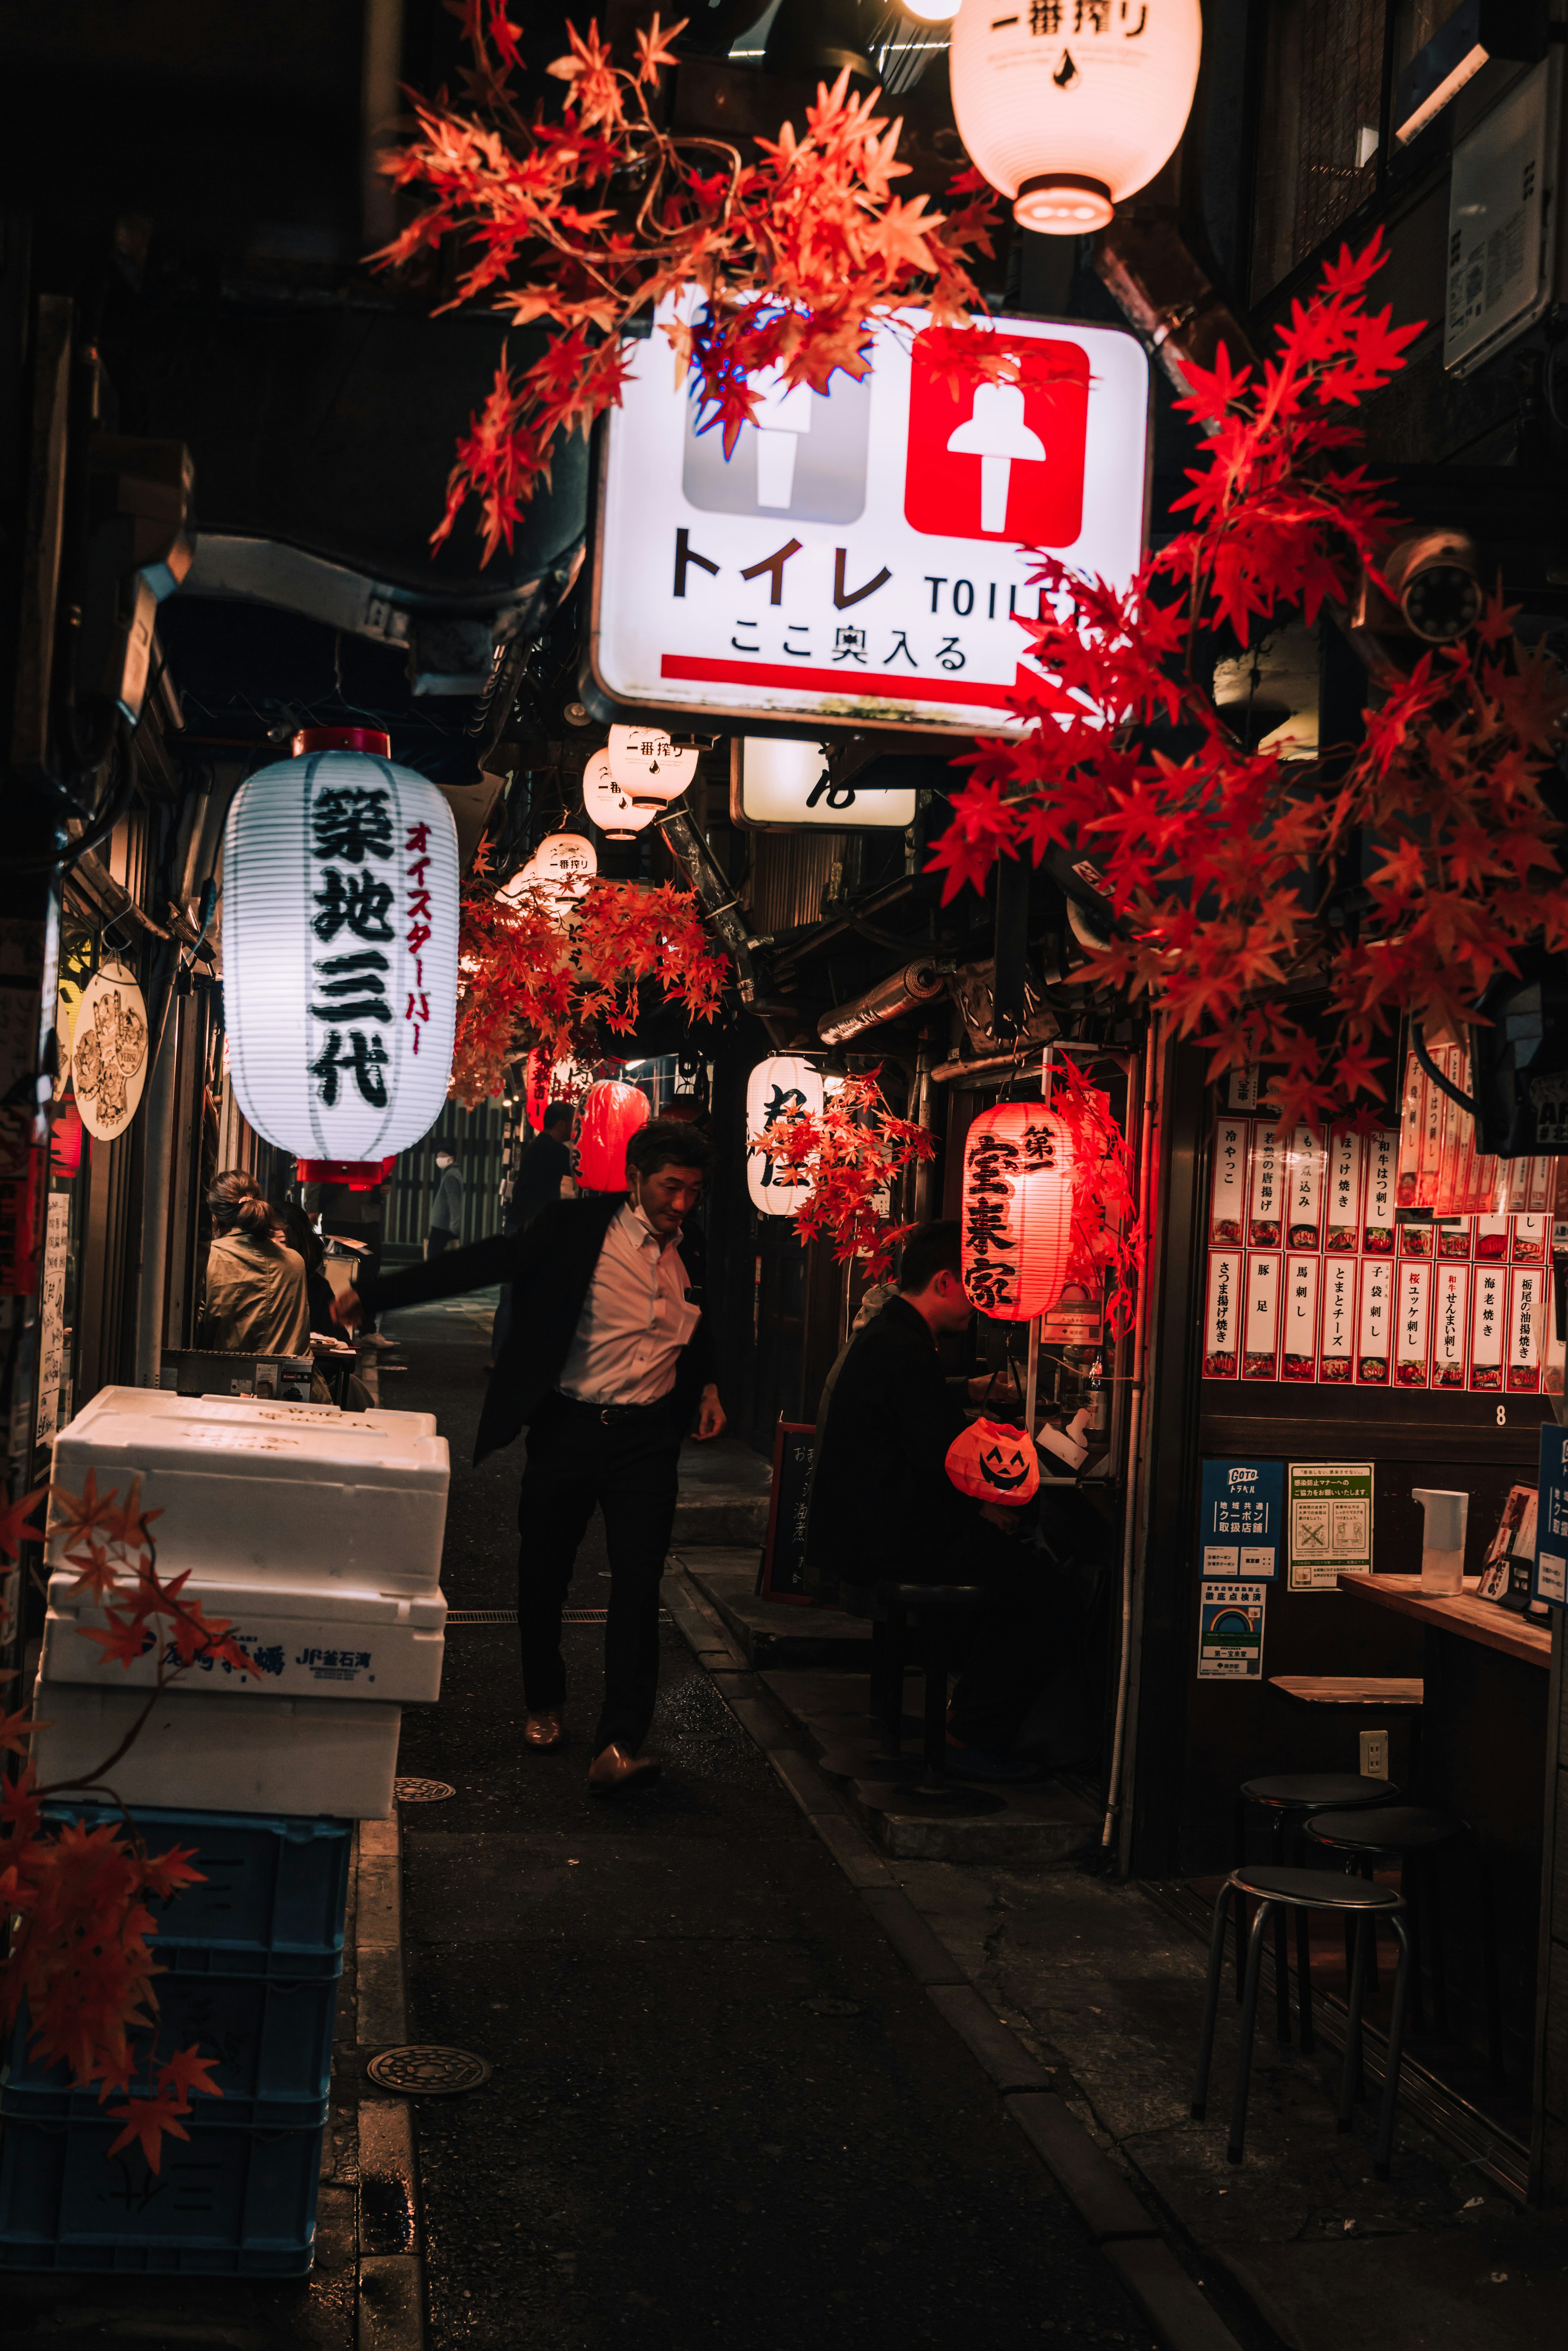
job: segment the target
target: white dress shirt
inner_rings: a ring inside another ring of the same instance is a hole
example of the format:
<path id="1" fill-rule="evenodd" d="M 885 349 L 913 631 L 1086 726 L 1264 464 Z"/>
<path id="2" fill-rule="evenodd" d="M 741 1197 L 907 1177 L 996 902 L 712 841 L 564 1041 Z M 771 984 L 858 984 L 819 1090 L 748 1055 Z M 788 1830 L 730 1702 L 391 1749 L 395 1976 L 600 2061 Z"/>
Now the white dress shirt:
<path id="1" fill-rule="evenodd" d="M 674 1235 L 667 1240 L 654 1230 L 641 1211 L 628 1200 L 609 1227 L 559 1384 L 569 1396 L 592 1404 L 651 1405 L 667 1395 L 675 1385 L 677 1355 L 696 1327 L 701 1307 L 686 1299 L 687 1277 Z"/>

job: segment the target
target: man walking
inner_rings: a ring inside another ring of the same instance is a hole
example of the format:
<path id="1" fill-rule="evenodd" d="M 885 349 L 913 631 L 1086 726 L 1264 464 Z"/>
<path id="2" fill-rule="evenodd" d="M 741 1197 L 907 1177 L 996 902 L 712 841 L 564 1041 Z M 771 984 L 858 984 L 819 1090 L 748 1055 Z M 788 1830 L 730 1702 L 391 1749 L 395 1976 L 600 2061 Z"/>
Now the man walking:
<path id="1" fill-rule="evenodd" d="M 460 1241 L 463 1216 L 464 1182 L 450 1149 L 443 1146 L 434 1154 L 438 1180 L 431 1208 L 426 1251 L 427 1258 L 434 1259 Z"/>
<path id="2" fill-rule="evenodd" d="M 520 1496 L 519 1617 L 527 1713 L 524 1743 L 538 1752 L 559 1748 L 564 1735 L 565 1669 L 560 1652 L 561 1612 L 578 1547 L 596 1503 L 604 1512 L 612 1584 L 606 1627 L 604 1702 L 593 1740 L 590 1790 L 609 1796 L 653 1783 L 661 1765 L 638 1754 L 652 1718 L 658 1679 L 658 1591 L 675 1509 L 679 1447 L 695 1417 L 699 1438 L 718 1437 L 726 1424 L 716 1388 L 700 1238 L 691 1225 L 711 1153 L 690 1124 L 659 1120 L 641 1128 L 628 1145 L 626 1194 L 587 1196 L 545 1207 L 522 1232 L 498 1235 L 386 1277 L 335 1303 L 338 1321 L 509 1280 L 517 1300 L 512 1328 L 497 1357 L 480 1419 L 476 1462 L 528 1429 L 528 1456 Z"/>

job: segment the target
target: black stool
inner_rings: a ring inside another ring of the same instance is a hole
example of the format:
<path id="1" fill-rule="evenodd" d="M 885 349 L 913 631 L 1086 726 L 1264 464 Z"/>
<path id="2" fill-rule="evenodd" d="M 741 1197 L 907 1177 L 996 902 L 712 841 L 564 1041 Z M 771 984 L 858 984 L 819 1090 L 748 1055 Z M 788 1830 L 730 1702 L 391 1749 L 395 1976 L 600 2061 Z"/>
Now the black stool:
<path id="1" fill-rule="evenodd" d="M 987 1600 L 983 1587 L 966 1584 L 911 1583 L 884 1579 L 875 1585 L 875 1596 L 883 1612 L 882 1656 L 873 1663 L 879 1683 L 883 1754 L 893 1760 L 901 1754 L 904 1680 L 910 1617 L 922 1622 L 925 1677 L 923 1771 L 914 1792 L 926 1797 L 950 1797 L 955 1793 L 946 1774 L 947 1677 L 942 1620 L 979 1612 Z"/>
<path id="2" fill-rule="evenodd" d="M 1389 2178 L 1409 1967 L 1409 1944 L 1403 1919 L 1404 1899 L 1391 1889 L 1327 1871 L 1267 1866 L 1233 1871 L 1217 1897 L 1207 1982 L 1203 2029 L 1191 2111 L 1195 2119 L 1204 2119 L 1224 1960 L 1227 1899 L 1254 1896 L 1260 1905 L 1249 1938 L 1245 1989 L 1227 2160 L 1236 2166 L 1242 2160 L 1264 1933 L 1270 1909 L 1281 1918 L 1288 1907 L 1297 1912 L 1299 1943 L 1305 1917 L 1312 1909 L 1336 1910 L 1354 1918 L 1355 1937 L 1338 2129 L 1349 2131 L 1361 2077 L 1362 2030 L 1367 1953 L 1377 1916 L 1387 1916 L 1399 1949 L 1375 2159 L 1377 2179 Z"/>
<path id="3" fill-rule="evenodd" d="M 1343 1812 L 1390 1803 L 1402 1792 L 1394 1782 L 1357 1774 L 1304 1773 L 1266 1777 L 1244 1782 L 1238 1795 L 1234 1849 L 1238 1865 L 1245 1865 L 1246 1806 L 1253 1803 L 1270 1814 L 1271 1841 L 1270 1862 L 1275 1865 L 1301 1862 L 1302 1824 L 1311 1813 L 1330 1808 Z M 1310 1946 L 1305 1911 L 1297 1911 L 1298 2001 L 1302 2053 L 1312 2053 L 1314 2048 L 1311 1998 Z M 1275 1956 L 1277 2039 L 1281 2045 L 1291 2044 L 1287 1923 L 1281 1908 L 1275 1920 Z M 1244 1892 L 1236 1898 L 1236 1996 L 1242 1998 L 1243 1944 L 1247 1932 L 1247 1905 Z"/>
<path id="4" fill-rule="evenodd" d="M 1310 1816 L 1304 1825 L 1307 1839 L 1346 1855 L 1346 1865 L 1370 1878 L 1378 1864 L 1400 1868 L 1400 1890 L 1406 1901 L 1413 1958 L 1411 2004 L 1417 2030 L 1426 2029 L 1422 1974 L 1424 1957 L 1430 1965 L 1434 1995 L 1434 2022 L 1437 2035 L 1447 2038 L 1448 2027 L 1436 1856 L 1439 1850 L 1468 1834 L 1467 1823 L 1453 1816 L 1425 1807 L 1392 1805 L 1367 1813 L 1326 1812 Z M 1482 1957 L 1490 2062 L 1495 2078 L 1503 2079 L 1500 2000 L 1498 1977 L 1495 1925 L 1489 1881 L 1482 1863 L 1481 1917 Z"/>

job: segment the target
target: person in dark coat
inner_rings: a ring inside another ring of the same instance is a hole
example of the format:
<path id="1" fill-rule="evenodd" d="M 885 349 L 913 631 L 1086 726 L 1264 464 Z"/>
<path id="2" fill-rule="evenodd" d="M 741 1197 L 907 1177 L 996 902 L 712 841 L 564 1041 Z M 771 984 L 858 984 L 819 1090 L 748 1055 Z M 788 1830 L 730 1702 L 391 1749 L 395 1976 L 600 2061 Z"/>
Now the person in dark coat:
<path id="1" fill-rule="evenodd" d="M 412 1265 L 335 1302 L 339 1321 L 510 1280 L 518 1303 L 488 1385 L 474 1457 L 477 1463 L 528 1428 L 528 1451 L 519 1505 L 519 1617 L 526 1701 L 525 1745 L 541 1752 L 561 1744 L 566 1682 L 560 1650 L 561 1614 L 578 1546 L 596 1504 L 604 1514 L 612 1581 L 605 1643 L 605 1689 L 589 1776 L 591 1792 L 612 1795 L 656 1779 L 660 1764 L 639 1754 L 657 1696 L 659 1585 L 675 1510 L 679 1447 L 689 1430 L 705 1439 L 723 1432 L 700 1238 L 693 1222 L 710 1153 L 689 1125 L 654 1120 L 631 1138 L 625 1194 L 592 1194 L 542 1208 L 528 1227 Z"/>
<path id="2" fill-rule="evenodd" d="M 918 1228 L 904 1246 L 898 1290 L 855 1338 L 841 1364 L 818 1436 L 806 1557 L 821 1576 L 867 1604 L 878 1580 L 985 1585 L 988 1601 L 972 1652 L 955 1688 L 948 1719 L 953 1766 L 971 1776 L 998 1779 L 1032 1776 L 1032 1766 L 1010 1762 L 1009 1750 L 1041 1680 L 1045 1634 L 1040 1578 L 1021 1514 L 964 1495 L 946 1475 L 946 1450 L 967 1425 L 962 1384 L 948 1384 L 936 1349 L 939 1336 L 966 1329 L 973 1312 L 960 1275 L 960 1227 L 948 1219 Z"/>
<path id="3" fill-rule="evenodd" d="M 464 1201 L 464 1180 L 453 1152 L 444 1146 L 436 1151 L 434 1162 L 438 1180 L 431 1206 L 425 1253 L 429 1257 L 438 1257 L 447 1249 L 457 1245 L 461 1238 Z"/>
<path id="4" fill-rule="evenodd" d="M 520 1154 L 517 1173 L 503 1221 L 503 1232 L 510 1237 L 521 1232 L 540 1210 L 562 1198 L 561 1184 L 572 1172 L 572 1156 L 568 1139 L 576 1113 L 572 1103 L 555 1102 L 546 1107 L 540 1130 Z M 513 1307 L 513 1285 L 504 1283 L 492 1326 L 492 1363 L 499 1359 L 509 1334 Z"/>

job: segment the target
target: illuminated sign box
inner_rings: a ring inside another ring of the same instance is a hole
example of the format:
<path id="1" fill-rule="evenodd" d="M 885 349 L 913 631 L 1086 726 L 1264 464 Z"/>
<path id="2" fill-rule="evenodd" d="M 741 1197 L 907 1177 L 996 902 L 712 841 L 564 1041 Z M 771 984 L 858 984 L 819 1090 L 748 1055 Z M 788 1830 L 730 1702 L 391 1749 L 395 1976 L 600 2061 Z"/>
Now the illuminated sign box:
<path id="1" fill-rule="evenodd" d="M 996 332 L 1021 366 L 1017 384 L 954 383 L 936 365 L 924 311 L 911 310 L 875 336 L 873 373 L 861 383 L 836 372 L 830 394 L 773 389 L 726 461 L 720 431 L 696 432 L 698 406 L 661 332 L 632 347 L 623 405 L 608 418 L 597 517 L 591 641 L 594 684 L 612 704 L 639 710 L 712 713 L 733 724 L 909 726 L 962 737 L 1009 727 L 1006 698 L 1029 646 L 1013 616 L 1037 612 L 1039 591 L 1028 586 L 1035 547 L 1124 590 L 1144 556 L 1150 437 L 1148 360 L 1136 339 L 1119 329 L 1031 319 L 998 319 Z"/>

